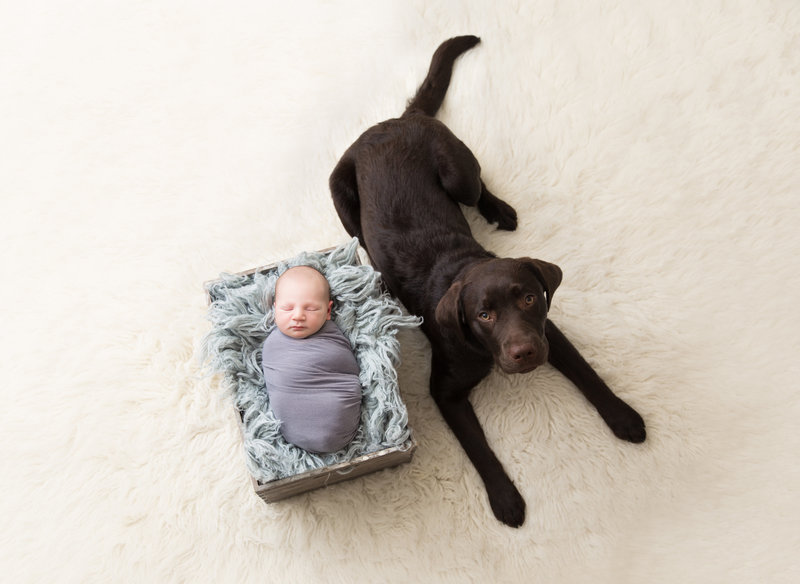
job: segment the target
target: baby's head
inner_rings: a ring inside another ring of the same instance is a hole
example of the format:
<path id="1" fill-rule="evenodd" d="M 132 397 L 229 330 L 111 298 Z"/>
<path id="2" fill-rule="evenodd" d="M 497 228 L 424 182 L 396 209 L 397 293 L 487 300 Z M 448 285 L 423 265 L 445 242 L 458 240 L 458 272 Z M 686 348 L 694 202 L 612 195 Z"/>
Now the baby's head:
<path id="1" fill-rule="evenodd" d="M 276 283 L 274 308 L 275 322 L 279 330 L 288 336 L 299 339 L 305 338 L 319 331 L 327 320 L 331 319 L 331 311 L 333 303 L 330 297 L 330 287 L 325 277 L 317 270 L 309 266 L 296 266 L 285 271 L 278 279 Z"/>

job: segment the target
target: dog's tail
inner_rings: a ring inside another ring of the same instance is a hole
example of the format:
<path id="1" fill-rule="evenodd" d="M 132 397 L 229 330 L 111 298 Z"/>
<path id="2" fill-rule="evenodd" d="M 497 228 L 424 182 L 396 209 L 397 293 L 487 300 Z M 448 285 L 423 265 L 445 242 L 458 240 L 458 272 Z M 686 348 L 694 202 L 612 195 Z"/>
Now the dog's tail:
<path id="1" fill-rule="evenodd" d="M 451 38 L 440 45 L 433 55 L 430 67 L 426 77 L 405 110 L 404 115 L 412 113 L 422 113 L 432 116 L 436 114 L 442 103 L 450 82 L 453 65 L 458 56 L 465 52 L 480 42 L 479 37 L 469 35 Z"/>

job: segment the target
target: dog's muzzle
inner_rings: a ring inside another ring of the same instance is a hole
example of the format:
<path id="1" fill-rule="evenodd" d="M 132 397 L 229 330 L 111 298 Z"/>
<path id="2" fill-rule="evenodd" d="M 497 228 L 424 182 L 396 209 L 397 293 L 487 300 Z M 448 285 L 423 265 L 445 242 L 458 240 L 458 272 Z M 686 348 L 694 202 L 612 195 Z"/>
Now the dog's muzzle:
<path id="1" fill-rule="evenodd" d="M 543 364 L 547 361 L 548 347 L 546 341 L 537 342 L 533 340 L 520 341 L 507 343 L 502 349 L 502 353 L 496 361 L 502 371 L 509 374 L 520 373 L 525 373 L 533 370 Z"/>

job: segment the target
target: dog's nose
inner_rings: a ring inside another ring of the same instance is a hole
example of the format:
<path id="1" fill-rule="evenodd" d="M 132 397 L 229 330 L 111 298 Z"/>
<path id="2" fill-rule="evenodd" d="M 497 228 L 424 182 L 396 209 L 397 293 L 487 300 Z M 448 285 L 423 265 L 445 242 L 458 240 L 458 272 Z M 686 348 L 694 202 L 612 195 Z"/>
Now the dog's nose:
<path id="1" fill-rule="evenodd" d="M 509 350 L 509 356 L 516 362 L 525 361 L 529 359 L 534 355 L 535 351 L 533 345 L 528 343 L 511 346 Z"/>
<path id="2" fill-rule="evenodd" d="M 546 360 L 547 356 L 546 348 L 531 340 L 521 340 L 519 341 L 510 343 L 503 349 L 501 358 L 498 360 L 498 364 L 503 371 L 507 373 L 522 373 L 530 371 L 541 365 Z"/>

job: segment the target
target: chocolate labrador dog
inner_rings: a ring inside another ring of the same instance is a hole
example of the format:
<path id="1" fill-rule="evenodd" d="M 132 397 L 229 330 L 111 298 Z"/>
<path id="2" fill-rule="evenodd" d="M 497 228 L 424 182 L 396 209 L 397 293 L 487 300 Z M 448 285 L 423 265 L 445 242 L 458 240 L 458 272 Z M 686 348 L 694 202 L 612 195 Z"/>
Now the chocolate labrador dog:
<path id="1" fill-rule="evenodd" d="M 423 330 L 432 345 L 430 391 L 442 414 L 482 478 L 494 516 L 509 526 L 519 527 L 525 519 L 525 502 L 489 445 L 467 396 L 495 365 L 507 373 L 526 373 L 548 362 L 572 381 L 593 405 L 618 438 L 637 443 L 645 441 L 645 424 L 638 413 L 614 394 L 546 315 L 563 274 L 556 265 L 532 258 L 499 258 L 483 248 L 474 238 L 458 204 L 474 206 L 489 223 L 497 223 L 499 229 L 514 230 L 518 226 L 515 209 L 492 194 L 480 178 L 480 166 L 470 150 L 434 117 L 444 99 L 455 59 L 480 41 L 476 36 L 460 36 L 444 42 L 434 53 L 428 74 L 401 117 L 380 123 L 364 132 L 344 154 L 331 175 L 329 182 L 335 208 L 347 232 L 357 237 L 390 290 L 411 313 L 424 317 Z"/>

